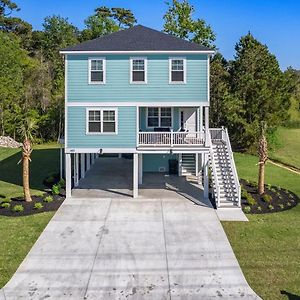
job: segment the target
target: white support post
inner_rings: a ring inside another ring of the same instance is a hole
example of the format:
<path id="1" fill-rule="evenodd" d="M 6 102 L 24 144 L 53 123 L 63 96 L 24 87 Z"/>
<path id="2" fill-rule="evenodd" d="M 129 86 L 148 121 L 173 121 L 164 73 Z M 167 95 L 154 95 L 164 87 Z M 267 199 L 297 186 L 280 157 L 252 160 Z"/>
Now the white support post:
<path id="1" fill-rule="evenodd" d="M 80 178 L 84 178 L 85 176 L 85 154 L 81 153 L 80 156 L 80 161 L 81 169 L 81 173 L 80 171 L 81 175 Z"/>
<path id="2" fill-rule="evenodd" d="M 76 153 L 74 155 L 74 186 L 77 187 L 79 183 L 79 155 L 80 154 Z"/>
<path id="3" fill-rule="evenodd" d="M 182 176 L 182 155 L 183 154 L 179 153 L 178 158 L 178 176 Z"/>
<path id="4" fill-rule="evenodd" d="M 202 134 L 203 132 L 203 108 L 201 105 L 199 108 L 199 130 Z"/>
<path id="5" fill-rule="evenodd" d="M 203 171 L 204 181 L 204 199 L 208 199 L 209 195 L 209 184 L 208 167 L 208 154 L 204 154 L 204 167 Z"/>
<path id="6" fill-rule="evenodd" d="M 207 105 L 205 108 L 205 146 L 207 147 L 211 146 L 209 144 L 208 134 L 209 136 L 209 108 Z"/>
<path id="7" fill-rule="evenodd" d="M 63 173 L 62 175 L 63 171 L 63 155 L 62 146 L 60 146 L 60 179 L 62 179 Z"/>
<path id="8" fill-rule="evenodd" d="M 138 167 L 139 171 L 138 176 L 138 183 L 141 184 L 143 183 L 143 154 L 139 153 L 141 154 L 138 154 Z"/>
<path id="9" fill-rule="evenodd" d="M 138 196 L 138 155 L 139 154 L 135 153 L 133 155 L 133 198 L 137 198 Z"/>
<path id="10" fill-rule="evenodd" d="M 71 154 L 67 153 L 65 155 L 65 175 L 66 193 L 66 197 L 71 197 Z"/>
<path id="11" fill-rule="evenodd" d="M 195 153 L 195 170 L 196 176 L 198 176 L 199 170 L 199 154 L 197 153 Z"/>
<path id="12" fill-rule="evenodd" d="M 122 158 L 122 153 L 119 153 L 118 156 L 118 158 Z"/>
<path id="13" fill-rule="evenodd" d="M 93 152 L 91 155 L 91 164 L 92 166 L 95 162 L 95 157 Z"/>
<path id="14" fill-rule="evenodd" d="M 87 171 L 90 170 L 91 162 L 90 157 L 90 153 L 88 153 L 86 154 L 87 166 Z"/>

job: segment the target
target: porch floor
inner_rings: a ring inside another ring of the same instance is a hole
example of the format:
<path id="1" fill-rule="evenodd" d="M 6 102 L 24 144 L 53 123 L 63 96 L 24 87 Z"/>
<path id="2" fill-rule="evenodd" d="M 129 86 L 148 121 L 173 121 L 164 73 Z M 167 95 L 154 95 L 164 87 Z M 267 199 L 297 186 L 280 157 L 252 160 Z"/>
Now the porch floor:
<path id="1" fill-rule="evenodd" d="M 102 157 L 97 159 L 95 163 L 86 174 L 85 178 L 80 180 L 79 186 L 72 190 L 72 197 L 111 198 L 117 198 L 132 197 L 133 167 L 133 162 L 131 159 Z M 202 186 L 197 183 L 193 178 L 179 177 L 176 175 L 170 175 L 163 173 L 144 173 L 143 178 L 143 184 L 139 185 L 139 198 L 150 199 L 180 199 L 184 198 L 201 205 L 207 206 L 211 206 L 209 200 L 204 201 Z"/>

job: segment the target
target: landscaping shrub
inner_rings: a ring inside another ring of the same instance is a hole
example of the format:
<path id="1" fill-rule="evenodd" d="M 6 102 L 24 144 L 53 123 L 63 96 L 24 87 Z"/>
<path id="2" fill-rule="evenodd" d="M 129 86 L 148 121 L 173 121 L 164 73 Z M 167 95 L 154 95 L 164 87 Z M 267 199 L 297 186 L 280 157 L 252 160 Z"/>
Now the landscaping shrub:
<path id="1" fill-rule="evenodd" d="M 250 181 L 249 184 L 251 186 L 254 188 L 258 188 L 258 183 L 254 181 Z"/>
<path id="2" fill-rule="evenodd" d="M 42 209 L 43 208 L 43 204 L 39 202 L 38 202 L 34 204 L 34 209 Z"/>
<path id="3" fill-rule="evenodd" d="M 251 206 L 258 204 L 257 203 L 257 202 L 252 196 L 250 193 L 247 193 L 246 198 L 247 203 Z"/>
<path id="4" fill-rule="evenodd" d="M 279 206 L 282 210 L 284 207 L 284 205 L 283 204 L 279 204 Z"/>
<path id="5" fill-rule="evenodd" d="M 15 205 L 12 209 L 12 211 L 17 212 L 23 212 L 24 210 L 24 209 L 23 205 L 19 204 L 21 205 Z"/>
<path id="6" fill-rule="evenodd" d="M 56 184 L 52 186 L 52 193 L 55 195 L 59 195 L 61 187 L 59 184 Z"/>
<path id="7" fill-rule="evenodd" d="M 2 199 L 0 202 L 3 203 L 11 203 L 12 200 L 8 198 L 4 198 L 6 199 Z"/>
<path id="8" fill-rule="evenodd" d="M 271 204 L 267 206 L 269 207 L 268 208 L 271 210 L 275 209 L 274 208 Z"/>
<path id="9" fill-rule="evenodd" d="M 267 203 L 270 203 L 272 200 L 272 196 L 267 194 L 264 194 L 262 197 L 263 201 Z"/>
<path id="10" fill-rule="evenodd" d="M 241 188 L 241 198 L 246 199 L 247 199 L 248 192 L 247 191 L 242 185 Z"/>
<path id="11" fill-rule="evenodd" d="M 259 205 L 257 208 L 258 211 L 262 211 L 262 209 Z"/>
<path id="12" fill-rule="evenodd" d="M 290 207 L 291 205 L 291 203 L 290 202 L 285 203 L 288 204 L 286 205 Z"/>
<path id="13" fill-rule="evenodd" d="M 249 206 L 245 206 L 243 209 L 244 212 L 246 213 L 250 213 L 251 209 L 251 207 Z"/>
<path id="14" fill-rule="evenodd" d="M 45 197 L 43 201 L 48 203 L 53 201 L 53 197 L 49 195 L 46 197 Z"/>
<path id="15" fill-rule="evenodd" d="M 65 180 L 62 178 L 61 178 L 58 183 L 58 185 L 59 185 L 64 188 L 65 188 Z"/>
<path id="16" fill-rule="evenodd" d="M 3 202 L 2 204 L 1 202 L 1 208 L 9 208 L 11 204 L 7 202 Z"/>

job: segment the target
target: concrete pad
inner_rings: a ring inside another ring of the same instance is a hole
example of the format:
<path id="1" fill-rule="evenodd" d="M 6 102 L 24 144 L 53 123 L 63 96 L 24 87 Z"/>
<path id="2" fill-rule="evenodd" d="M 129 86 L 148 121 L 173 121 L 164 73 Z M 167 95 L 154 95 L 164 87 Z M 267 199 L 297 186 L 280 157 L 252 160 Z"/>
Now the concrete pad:
<path id="1" fill-rule="evenodd" d="M 4 290 L 3 292 L 3 290 L 0 290 L 0 300 L 5 300 Z"/>
<path id="2" fill-rule="evenodd" d="M 240 221 L 247 222 L 248 220 L 248 219 L 242 210 L 243 209 L 237 208 L 220 208 L 216 210 L 217 215 L 220 221 Z"/>

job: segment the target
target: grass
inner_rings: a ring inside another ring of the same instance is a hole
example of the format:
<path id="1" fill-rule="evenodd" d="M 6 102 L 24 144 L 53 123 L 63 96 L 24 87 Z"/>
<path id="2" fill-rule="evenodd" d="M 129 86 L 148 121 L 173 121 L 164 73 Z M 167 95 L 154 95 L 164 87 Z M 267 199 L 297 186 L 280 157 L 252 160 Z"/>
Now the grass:
<path id="1" fill-rule="evenodd" d="M 54 214 L 54 212 L 49 212 L 23 217 L 8 217 L 0 216 L 0 288 L 4 286 L 16 270 Z M 59 166 L 59 152 L 57 144 L 47 144 L 34 147 L 32 155 L 32 161 L 30 164 L 30 181 L 32 194 L 41 194 L 44 187 L 43 180 L 48 174 L 58 172 Z M 0 148 L 0 193 L 1 197 L 12 198 L 10 197 L 22 196 L 23 192 L 22 187 L 22 173 L 21 164 L 17 164 L 21 157 L 21 149 L 15 149 Z"/>
<path id="2" fill-rule="evenodd" d="M 295 208 L 285 212 L 262 215 L 248 215 L 249 222 L 245 223 L 235 222 L 222 222 L 224 228 L 247 280 L 251 287 L 264 299 L 289 299 L 280 293 L 283 291 L 290 293 L 290 299 L 298 299 L 291 296 L 300 296 L 300 205 Z M 270 164 L 266 166 L 266 182 L 274 185 L 278 185 L 294 192 L 300 196 L 300 176 L 289 171 Z M 257 157 L 245 154 L 235 153 L 235 160 L 240 178 L 257 181 Z"/>
<path id="3" fill-rule="evenodd" d="M 278 134 L 278 138 L 281 142 L 277 149 L 274 150 L 269 152 L 270 158 L 291 166 L 294 166 L 300 169 L 300 157 L 299 153 L 300 145 L 300 128 L 286 128 L 280 127 L 277 132 Z"/>

